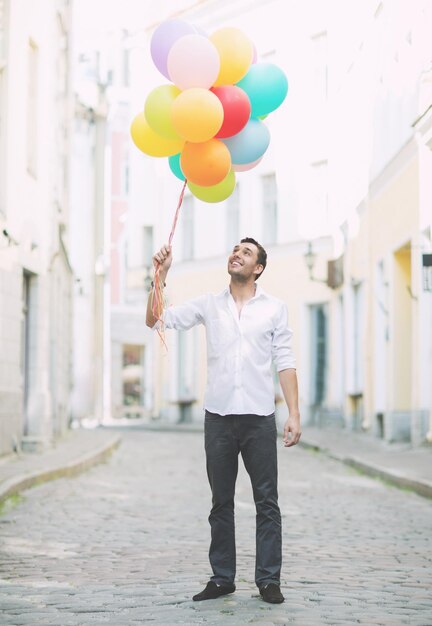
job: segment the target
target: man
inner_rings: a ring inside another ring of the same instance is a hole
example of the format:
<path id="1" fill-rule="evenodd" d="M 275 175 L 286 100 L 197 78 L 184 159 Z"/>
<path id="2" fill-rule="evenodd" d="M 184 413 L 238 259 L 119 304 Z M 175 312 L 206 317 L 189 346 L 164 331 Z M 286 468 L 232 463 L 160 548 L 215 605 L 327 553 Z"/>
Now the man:
<path id="1" fill-rule="evenodd" d="M 234 517 L 234 497 L 239 452 L 250 476 L 256 508 L 256 557 L 255 580 L 263 600 L 272 604 L 285 601 L 280 589 L 280 574 L 282 557 L 281 518 L 278 504 L 276 431 L 272 360 L 276 365 L 289 416 L 284 427 L 284 446 L 289 447 L 298 443 L 301 434 L 295 361 L 291 349 L 291 331 L 288 327 L 288 316 L 285 304 L 267 294 L 255 284 L 266 267 L 267 256 L 265 249 L 253 238 L 244 238 L 234 249 L 228 260 L 229 287 L 219 294 L 207 294 L 181 305 L 167 308 L 163 317 L 165 327 L 186 330 L 197 324 L 204 324 L 206 328 L 208 371 L 205 405 L 205 446 L 208 477 L 212 492 L 212 507 L 209 518 L 211 537 L 209 557 L 213 575 L 204 590 L 193 597 L 194 601 L 212 599 L 235 592 L 236 555 Z M 160 280 L 163 285 L 172 262 L 172 250 L 166 245 L 152 257 L 155 267 L 160 266 Z M 147 306 L 147 325 L 152 328 L 157 322 L 152 311 L 152 293 Z"/>

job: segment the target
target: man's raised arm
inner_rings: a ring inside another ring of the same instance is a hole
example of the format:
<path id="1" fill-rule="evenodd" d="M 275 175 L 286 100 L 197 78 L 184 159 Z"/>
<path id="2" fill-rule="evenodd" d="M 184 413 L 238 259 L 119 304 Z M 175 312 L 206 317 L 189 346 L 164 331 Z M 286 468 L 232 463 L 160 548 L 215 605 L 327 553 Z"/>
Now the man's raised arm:
<path id="1" fill-rule="evenodd" d="M 159 274 L 159 278 L 163 286 L 164 282 L 165 283 L 168 272 L 172 262 L 172 250 L 170 245 L 166 244 L 153 256 L 153 263 L 155 270 L 160 266 Z M 148 297 L 146 317 L 146 325 L 152 329 L 158 320 L 154 317 L 153 310 L 154 289 L 153 287 Z"/>

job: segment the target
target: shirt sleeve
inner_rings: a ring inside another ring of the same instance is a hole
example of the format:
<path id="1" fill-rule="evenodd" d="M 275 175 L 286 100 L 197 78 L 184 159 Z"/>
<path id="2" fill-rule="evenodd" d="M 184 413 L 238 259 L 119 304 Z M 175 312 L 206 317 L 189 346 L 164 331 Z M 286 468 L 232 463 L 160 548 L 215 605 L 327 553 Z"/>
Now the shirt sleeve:
<path id="1" fill-rule="evenodd" d="M 164 312 L 163 319 L 166 328 L 180 330 L 187 330 L 198 324 L 202 324 L 204 321 L 204 305 L 205 297 L 202 296 L 180 305 L 168 307 Z"/>
<path id="2" fill-rule="evenodd" d="M 286 305 L 281 304 L 277 317 L 272 339 L 272 359 L 276 366 L 278 372 L 290 368 L 296 368 L 296 362 L 292 348 L 292 337 L 293 333 L 288 324 L 288 311 Z"/>

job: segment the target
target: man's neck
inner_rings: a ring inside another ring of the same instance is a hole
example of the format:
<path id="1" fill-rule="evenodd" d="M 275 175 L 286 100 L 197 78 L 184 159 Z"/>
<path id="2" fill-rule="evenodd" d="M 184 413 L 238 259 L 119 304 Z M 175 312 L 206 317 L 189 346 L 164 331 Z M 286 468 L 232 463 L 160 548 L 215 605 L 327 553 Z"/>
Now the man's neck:
<path id="1" fill-rule="evenodd" d="M 246 302 L 254 297 L 256 292 L 256 282 L 254 281 L 241 282 L 231 279 L 230 284 L 230 291 L 233 298 L 236 303 L 242 303 Z"/>

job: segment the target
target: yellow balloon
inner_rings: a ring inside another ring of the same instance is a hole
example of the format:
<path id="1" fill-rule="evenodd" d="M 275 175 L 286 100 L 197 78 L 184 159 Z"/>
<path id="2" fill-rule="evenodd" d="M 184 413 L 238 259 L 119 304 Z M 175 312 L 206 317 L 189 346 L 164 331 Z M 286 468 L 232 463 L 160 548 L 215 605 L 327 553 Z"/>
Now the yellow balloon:
<path id="1" fill-rule="evenodd" d="M 138 149 L 150 156 L 161 157 L 171 156 L 180 152 L 184 145 L 184 141 L 165 138 L 159 135 L 151 129 L 146 120 L 144 113 L 142 112 L 135 116 L 131 124 L 130 132 L 133 140 Z"/>
<path id="2" fill-rule="evenodd" d="M 187 183 L 192 194 L 199 199 L 209 203 L 220 202 L 228 198 L 234 190 L 236 183 L 236 179 L 234 171 L 231 170 L 225 178 L 219 183 L 209 187 L 198 186 L 190 182 Z"/>
<path id="3" fill-rule="evenodd" d="M 232 27 L 227 27 L 215 31 L 209 38 L 217 48 L 221 62 L 219 74 L 213 86 L 233 84 L 237 82 L 246 75 L 253 60 L 253 45 L 250 39 L 240 30 Z"/>
<path id="4" fill-rule="evenodd" d="M 208 141 L 218 132 L 222 125 L 224 116 L 224 112 L 222 104 L 218 97 L 207 89 L 199 88 L 191 88 L 184 91 L 174 100 L 171 110 L 171 116 L 172 124 L 179 136 L 190 142 L 196 143 L 200 143 Z"/>

